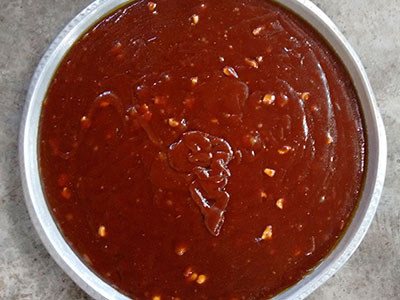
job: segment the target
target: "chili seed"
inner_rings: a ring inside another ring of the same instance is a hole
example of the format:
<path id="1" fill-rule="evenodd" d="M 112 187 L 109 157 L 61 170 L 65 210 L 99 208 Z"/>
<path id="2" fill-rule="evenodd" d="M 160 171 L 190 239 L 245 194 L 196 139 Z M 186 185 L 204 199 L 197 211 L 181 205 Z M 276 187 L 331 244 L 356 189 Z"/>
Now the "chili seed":
<path id="1" fill-rule="evenodd" d="M 310 93 L 306 92 L 305 92 L 301 94 L 301 99 L 305 101 L 309 100 L 310 96 Z"/>
<path id="2" fill-rule="evenodd" d="M 193 25 L 196 25 L 199 21 L 199 16 L 197 14 L 193 14 L 191 18 L 192 20 Z"/>
<path id="3" fill-rule="evenodd" d="M 188 280 L 191 281 L 196 281 L 198 277 L 198 274 L 197 273 L 193 273 L 189 276 Z"/>
<path id="4" fill-rule="evenodd" d="M 207 281 L 207 277 L 206 276 L 202 274 L 203 275 L 199 275 L 196 281 L 198 284 L 202 284 L 205 283 L 206 279 Z"/>
<path id="5" fill-rule="evenodd" d="M 226 65 L 223 69 L 223 73 L 227 76 L 232 76 L 236 78 L 238 78 L 238 75 L 234 69 L 234 68 L 227 66 Z"/>
<path id="6" fill-rule="evenodd" d="M 175 248 L 175 252 L 178 256 L 182 256 L 186 253 L 187 249 L 187 247 L 186 246 L 182 244 L 178 244 Z"/>
<path id="7" fill-rule="evenodd" d="M 252 32 L 253 35 L 255 36 L 259 35 L 263 28 L 262 27 L 259 27 L 255 28 Z"/>
<path id="8" fill-rule="evenodd" d="M 278 153 L 282 155 L 287 154 L 292 148 L 289 146 L 283 146 L 282 148 L 278 149 Z"/>
<path id="9" fill-rule="evenodd" d="M 61 195 L 64 199 L 68 199 L 67 200 L 71 198 L 72 195 L 71 194 L 70 189 L 69 191 L 68 187 L 64 187 L 62 190 Z"/>
<path id="10" fill-rule="evenodd" d="M 245 59 L 246 64 L 247 64 L 251 67 L 256 68 L 254 69 L 258 69 L 258 65 L 257 61 L 252 59 L 246 58 Z"/>
<path id="11" fill-rule="evenodd" d="M 106 230 L 105 226 L 101 225 L 98 229 L 98 233 L 100 237 L 105 237 L 106 235 Z"/>
<path id="12" fill-rule="evenodd" d="M 328 134 L 326 139 L 326 143 L 329 144 L 331 144 L 333 141 L 333 139 L 329 133 Z"/>
<path id="13" fill-rule="evenodd" d="M 173 118 L 169 118 L 168 121 L 169 126 L 174 127 L 176 127 L 180 125 L 180 123 Z"/>
<path id="14" fill-rule="evenodd" d="M 157 5 L 157 4 L 153 2 L 150 2 L 146 5 L 148 5 L 148 8 L 150 12 L 153 12 L 155 9 Z"/>
<path id="15" fill-rule="evenodd" d="M 81 119 L 81 127 L 86 129 L 90 127 L 91 123 L 90 119 L 88 117 L 84 116 Z"/>
<path id="16" fill-rule="evenodd" d="M 263 240 L 268 240 L 272 239 L 272 226 L 270 225 L 268 225 L 264 231 L 261 238 Z"/>
<path id="17" fill-rule="evenodd" d="M 270 177 L 273 177 L 275 175 L 276 171 L 274 169 L 266 168 L 264 169 L 264 173 Z"/>
<path id="18" fill-rule="evenodd" d="M 278 199 L 276 202 L 276 206 L 280 209 L 282 210 L 283 208 L 284 199 L 282 198 Z"/>
<path id="19" fill-rule="evenodd" d="M 262 102 L 265 104 L 269 105 L 273 104 L 273 101 L 274 103 L 276 97 L 275 96 L 275 95 L 267 93 L 267 94 L 264 95 Z"/>
<path id="20" fill-rule="evenodd" d="M 192 85 L 196 85 L 198 82 L 198 77 L 192 77 L 191 80 Z"/>

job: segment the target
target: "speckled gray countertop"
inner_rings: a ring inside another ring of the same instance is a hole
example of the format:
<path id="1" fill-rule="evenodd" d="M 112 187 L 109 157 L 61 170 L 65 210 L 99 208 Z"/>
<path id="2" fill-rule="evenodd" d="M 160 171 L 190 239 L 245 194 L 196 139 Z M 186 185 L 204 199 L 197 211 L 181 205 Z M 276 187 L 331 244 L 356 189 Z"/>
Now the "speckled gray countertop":
<path id="1" fill-rule="evenodd" d="M 0 0 L 0 300 L 27 299 L 71 300 L 90 299 L 60 269 L 45 250 L 32 226 L 24 203 L 19 176 L 17 154 L 17 137 L 21 114 L 27 88 L 35 67 L 49 44 L 68 21 L 92 1 L 90 0 Z M 328 14 L 343 32 L 360 56 L 365 66 L 374 89 L 385 124 L 388 138 L 388 168 L 384 192 L 375 220 L 365 239 L 358 250 L 344 267 L 322 287 L 310 296 L 309 300 L 400 299 L 400 119 L 400 0 L 319 0 L 314 2 Z"/>

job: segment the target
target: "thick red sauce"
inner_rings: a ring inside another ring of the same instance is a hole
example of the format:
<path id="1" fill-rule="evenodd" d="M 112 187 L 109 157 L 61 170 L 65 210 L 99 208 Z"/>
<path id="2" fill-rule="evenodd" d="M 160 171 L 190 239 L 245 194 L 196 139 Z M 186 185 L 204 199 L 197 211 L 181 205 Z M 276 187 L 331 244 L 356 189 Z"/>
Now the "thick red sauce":
<path id="1" fill-rule="evenodd" d="M 73 248 L 100 277 L 135 299 L 208 299 L 212 300 L 265 299 L 296 283 L 326 256 L 341 236 L 357 204 L 364 175 L 365 139 L 356 92 L 344 67 L 330 48 L 306 23 L 291 13 L 268 1 L 260 0 L 201 1 L 157 0 L 157 2 L 138 1 L 116 11 L 91 28 L 70 50 L 56 72 L 43 107 L 40 134 L 40 164 L 47 200 L 64 235 Z"/>

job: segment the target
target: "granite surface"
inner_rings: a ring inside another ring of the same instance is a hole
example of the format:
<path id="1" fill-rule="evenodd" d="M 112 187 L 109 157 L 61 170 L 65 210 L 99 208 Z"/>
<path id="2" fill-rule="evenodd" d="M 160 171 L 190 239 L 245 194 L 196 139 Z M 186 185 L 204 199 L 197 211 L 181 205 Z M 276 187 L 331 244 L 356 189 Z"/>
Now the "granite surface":
<path id="1" fill-rule="evenodd" d="M 67 300 L 90 299 L 60 269 L 45 250 L 32 226 L 24 203 L 19 176 L 17 154 L 17 138 L 22 108 L 24 104 L 26 92 L 35 67 L 49 44 L 68 21 L 91 1 L 89 0 L 0 0 L 0 300 L 27 299 L 63 299 Z M 400 39 L 398 35 L 400 31 L 400 0 L 315 0 L 316 4 L 330 16 L 346 36 L 360 56 L 369 74 L 386 127 L 388 139 L 388 167 L 385 188 L 376 217 L 363 243 L 347 264 L 331 280 L 310 296 L 308 300 L 400 299 L 400 142 L 399 137 L 400 119 Z"/>

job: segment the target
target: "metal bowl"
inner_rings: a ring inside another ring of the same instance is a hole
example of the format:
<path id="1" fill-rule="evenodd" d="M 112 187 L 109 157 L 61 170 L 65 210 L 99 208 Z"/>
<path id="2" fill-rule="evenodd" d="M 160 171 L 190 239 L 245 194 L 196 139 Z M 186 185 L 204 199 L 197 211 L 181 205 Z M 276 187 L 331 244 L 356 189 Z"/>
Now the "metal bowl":
<path id="1" fill-rule="evenodd" d="M 28 93 L 21 124 L 19 140 L 19 153 L 22 182 L 27 206 L 33 223 L 42 241 L 51 255 L 66 273 L 84 290 L 95 299 L 129 299 L 100 278 L 85 265 L 66 242 L 62 234 L 58 228 L 46 202 L 41 183 L 38 160 L 38 132 L 42 103 L 45 97 L 48 87 L 59 64 L 76 40 L 95 23 L 101 19 L 111 11 L 132 0 L 97 0 L 87 7 L 69 23 L 53 42 L 40 62 L 33 76 Z M 360 244 L 372 221 L 378 205 L 384 183 L 386 165 L 387 147 L 384 126 L 376 104 L 373 92 L 364 69 L 360 60 L 347 41 L 334 24 L 321 10 L 308 0 L 274 0 L 278 3 L 299 15 L 316 29 L 327 41 L 331 45 L 343 62 L 351 76 L 358 93 L 365 122 L 368 139 L 368 160 L 366 180 L 359 206 L 351 223 L 344 236 L 328 257 L 324 260 L 308 275 L 295 285 L 273 298 L 275 300 L 302 300 L 325 282 L 329 278 L 346 262 Z"/>

